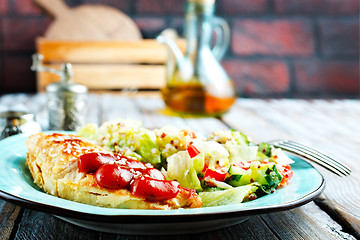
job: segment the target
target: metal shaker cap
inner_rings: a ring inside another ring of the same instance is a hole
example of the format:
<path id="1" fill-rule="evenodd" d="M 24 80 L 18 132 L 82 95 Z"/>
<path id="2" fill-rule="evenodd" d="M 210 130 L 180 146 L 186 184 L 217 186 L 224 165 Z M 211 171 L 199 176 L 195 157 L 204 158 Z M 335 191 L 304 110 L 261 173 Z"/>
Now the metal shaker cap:
<path id="1" fill-rule="evenodd" d="M 88 90 L 86 86 L 79 84 L 76 83 L 72 81 L 73 74 L 72 65 L 68 63 L 67 64 L 63 64 L 62 67 L 60 77 L 61 75 L 61 81 L 50 84 L 46 87 L 46 91 L 50 93 L 69 92 L 71 92 L 77 94 L 83 94 L 87 93 Z"/>
<path id="2" fill-rule="evenodd" d="M 17 125 L 15 126 L 20 125 L 20 120 L 21 121 L 34 121 L 35 119 L 33 114 L 23 111 L 8 111 L 4 112 L 0 112 L 0 118 L 6 121 L 6 126 L 12 125 L 10 126 Z M 19 121 L 19 123 L 14 123 L 18 121 Z M 15 122 L 12 121 L 15 120 Z"/>
<path id="3" fill-rule="evenodd" d="M 35 118 L 33 114 L 23 111 L 8 111 L 4 112 L 0 112 L 0 127 L 4 127 L 0 135 L 0 140 L 13 135 L 17 134 L 22 133 L 28 136 L 36 133 L 41 132 L 41 128 L 39 124 L 35 122 Z"/>

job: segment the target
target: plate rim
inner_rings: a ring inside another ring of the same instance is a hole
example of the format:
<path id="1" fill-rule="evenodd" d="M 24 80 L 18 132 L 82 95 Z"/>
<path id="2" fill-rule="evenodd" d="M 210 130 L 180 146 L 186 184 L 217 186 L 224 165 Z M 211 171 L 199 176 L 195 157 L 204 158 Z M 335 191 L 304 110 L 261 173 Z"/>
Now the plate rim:
<path id="1" fill-rule="evenodd" d="M 309 193 L 298 199 L 282 204 L 275 205 L 267 207 L 252 207 L 248 209 L 235 210 L 233 211 L 230 210 L 218 212 L 185 214 L 175 215 L 134 215 L 130 214 L 114 215 L 110 215 L 87 213 L 52 205 L 40 203 L 35 201 L 25 199 L 0 190 L 0 198 L 22 207 L 54 215 L 76 219 L 98 222 L 98 221 L 116 223 L 149 223 L 149 219 L 151 223 L 168 223 L 171 218 L 171 222 L 183 222 L 184 220 L 197 221 L 203 221 L 211 219 L 214 220 L 219 219 L 224 217 L 229 218 L 243 217 L 288 210 L 304 205 L 310 202 L 322 193 L 325 187 L 325 180 L 321 174 L 322 181 L 317 189 Z M 167 210 L 155 210 L 160 212 Z"/>
<path id="2" fill-rule="evenodd" d="M 60 206 L 42 203 L 17 196 L 0 189 L 0 198 L 7 201 L 22 207 L 54 215 L 76 219 L 98 222 L 98 221 L 116 223 L 169 223 L 170 220 L 172 223 L 187 221 L 203 221 L 214 220 L 226 217 L 227 218 L 236 218 L 282 211 L 292 209 L 304 205 L 309 202 L 310 202 L 320 195 L 324 189 L 326 184 L 323 175 L 310 163 L 300 158 L 297 158 L 311 166 L 321 178 L 321 182 L 316 189 L 304 195 L 299 198 L 285 203 L 273 205 L 265 207 L 252 207 L 241 209 L 229 210 L 229 209 L 218 212 L 192 213 L 182 214 L 162 215 L 161 212 L 166 210 L 153 210 L 155 211 L 159 211 L 159 214 L 148 215 L 138 214 L 119 214 L 113 215 L 97 214 L 64 208 Z M 6 142 L 11 143 L 15 138 L 27 137 L 21 134 L 20 134 L 0 141 L 0 143 Z M 51 133 L 55 131 L 47 131 L 44 133 Z M 133 209 L 123 209 L 126 210 L 135 210 Z"/>

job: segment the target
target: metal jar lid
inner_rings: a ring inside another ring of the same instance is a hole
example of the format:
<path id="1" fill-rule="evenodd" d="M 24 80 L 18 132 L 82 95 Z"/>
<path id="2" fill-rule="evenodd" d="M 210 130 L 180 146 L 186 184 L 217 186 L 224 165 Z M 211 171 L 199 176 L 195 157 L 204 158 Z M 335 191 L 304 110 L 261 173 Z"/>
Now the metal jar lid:
<path id="1" fill-rule="evenodd" d="M 46 91 L 49 93 L 72 92 L 71 93 L 79 94 L 83 94 L 87 93 L 88 89 L 85 85 L 78 84 L 72 81 L 73 73 L 71 64 L 63 64 L 62 66 L 61 73 L 62 71 L 61 81 L 50 84 L 46 87 Z"/>
<path id="2" fill-rule="evenodd" d="M 41 128 L 39 124 L 35 122 L 35 118 L 33 114 L 23 111 L 8 111 L 4 112 L 0 112 L 0 126 L 3 128 L 0 135 L 0 139 L 4 139 L 5 138 L 16 134 L 23 133 L 29 135 L 41 132 Z"/>

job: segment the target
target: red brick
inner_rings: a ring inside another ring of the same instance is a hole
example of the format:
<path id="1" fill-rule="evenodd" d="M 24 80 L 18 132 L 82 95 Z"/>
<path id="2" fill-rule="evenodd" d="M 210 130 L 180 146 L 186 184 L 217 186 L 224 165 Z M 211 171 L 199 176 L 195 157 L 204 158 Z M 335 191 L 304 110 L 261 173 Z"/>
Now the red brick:
<path id="1" fill-rule="evenodd" d="M 3 84 L 4 79 L 3 74 L 3 55 L 1 51 L 0 56 L 0 94 L 1 94 L 5 91 L 4 86 L 4 82 Z M 1 22 L 1 17 L 0 20 Z"/>
<path id="2" fill-rule="evenodd" d="M 140 0 L 136 1 L 136 10 L 138 14 L 162 14 L 166 15 L 171 14 L 184 14 L 184 8 L 186 1 L 184 0 L 150 0 L 152 1 L 146 0 Z"/>
<path id="3" fill-rule="evenodd" d="M 34 92 L 36 89 L 36 82 L 35 73 L 30 70 L 31 62 L 31 55 L 23 55 L 19 56 L 9 55 L 5 54 L 3 58 L 4 62 L 4 72 L 3 87 L 4 87 L 3 91 L 10 92 Z"/>
<path id="4" fill-rule="evenodd" d="M 274 4 L 276 13 L 284 14 L 329 14 L 333 15 L 340 14 L 338 15 L 345 14 L 350 14 L 357 15 L 359 7 L 359 0 L 275 0 Z"/>
<path id="5" fill-rule="evenodd" d="M 35 37 L 42 36 L 46 29 L 48 24 L 48 20 L 44 18 L 9 18 L 5 17 L 3 20 L 3 45 L 5 51 L 33 51 L 35 47 Z"/>
<path id="6" fill-rule="evenodd" d="M 320 28 L 320 41 L 321 51 L 324 56 L 331 56 L 329 57 L 338 56 L 359 57 L 359 43 L 360 45 L 359 36 L 359 30 L 360 26 L 358 20 L 356 21 L 325 20 L 321 20 L 319 24 Z"/>
<path id="7" fill-rule="evenodd" d="M 16 12 L 20 15 L 39 15 L 43 14 L 43 12 L 40 7 L 35 4 L 34 1 L 30 0 L 15 0 L 14 3 Z"/>
<path id="8" fill-rule="evenodd" d="M 290 78 L 289 71 L 287 66 L 284 62 L 280 61 L 269 61 L 265 60 L 261 61 L 230 60 L 224 60 L 223 65 L 228 74 L 232 78 L 237 89 L 241 94 L 252 95 L 280 94 L 287 93 L 289 89 L 290 82 Z"/>
<path id="9" fill-rule="evenodd" d="M 0 17 L 0 62 L 1 60 L 1 54 L 4 48 L 3 43 L 3 38 L 4 32 L 3 34 L 4 23 L 3 25 L 4 20 L 3 20 L 4 18 L 1 14 Z M 1 66 L 1 61 L 0 63 L 0 68 Z M 0 73 L 0 77 L 1 79 L 1 75 Z"/>
<path id="10" fill-rule="evenodd" d="M 233 27 L 232 42 L 232 48 L 235 54 L 242 55 L 252 55 L 256 54 L 267 55 L 294 56 L 308 56 L 313 54 L 314 48 L 314 44 L 311 32 L 312 32 L 312 28 L 308 21 L 282 20 L 267 21 L 247 20 L 235 20 Z"/>
<path id="11" fill-rule="evenodd" d="M 250 0 L 252 1 L 246 0 L 223 0 L 217 4 L 217 8 L 218 8 L 221 14 L 233 14 L 254 13 L 265 13 L 267 10 L 267 1 L 265 0 Z"/>
<path id="12" fill-rule="evenodd" d="M 317 61 L 310 61 L 300 61 L 296 62 L 294 67 L 295 71 L 296 85 L 297 90 L 301 93 L 316 93 L 339 94 L 360 94 L 360 87 L 359 64 L 357 61 L 351 62 L 331 61 L 327 62 Z"/>
<path id="13" fill-rule="evenodd" d="M 166 24 L 164 19 L 162 18 L 156 18 L 142 17 L 138 17 L 140 18 L 135 18 L 135 21 L 144 36 L 142 37 L 147 38 L 155 38 L 155 35 L 159 34 L 162 30 L 166 28 Z"/>
<path id="14" fill-rule="evenodd" d="M 9 0 L 1 0 L 0 3 L 0 14 L 3 15 L 7 14 L 9 10 L 8 1 Z"/>

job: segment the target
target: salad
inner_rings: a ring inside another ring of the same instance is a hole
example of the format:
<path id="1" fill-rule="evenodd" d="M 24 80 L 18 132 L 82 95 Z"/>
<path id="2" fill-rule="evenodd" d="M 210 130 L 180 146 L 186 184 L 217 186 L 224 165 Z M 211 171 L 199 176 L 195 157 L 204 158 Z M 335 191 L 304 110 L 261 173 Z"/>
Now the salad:
<path id="1" fill-rule="evenodd" d="M 250 141 L 248 137 L 236 130 L 222 130 L 216 131 L 205 137 L 189 129 L 179 129 L 169 126 L 158 129 L 148 129 L 143 127 L 140 121 L 118 119 L 113 121 L 109 121 L 100 126 L 89 124 L 78 130 L 77 134 L 107 149 L 133 159 L 143 162 L 150 163 L 164 174 L 168 180 L 176 180 L 182 187 L 195 189 L 202 199 L 204 207 L 238 203 L 253 200 L 265 195 L 275 192 L 277 188 L 287 186 L 293 175 L 290 164 L 294 163 L 282 150 L 265 143 L 256 145 Z"/>

